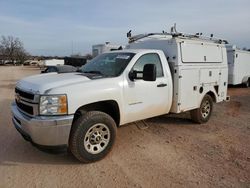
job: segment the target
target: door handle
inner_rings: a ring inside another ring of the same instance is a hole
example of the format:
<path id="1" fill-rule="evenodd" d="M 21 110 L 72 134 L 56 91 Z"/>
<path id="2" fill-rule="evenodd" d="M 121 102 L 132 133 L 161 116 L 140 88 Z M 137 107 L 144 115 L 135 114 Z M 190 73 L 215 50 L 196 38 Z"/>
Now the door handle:
<path id="1" fill-rule="evenodd" d="M 157 87 L 166 87 L 168 85 L 164 83 L 160 83 L 162 84 L 158 84 Z"/>

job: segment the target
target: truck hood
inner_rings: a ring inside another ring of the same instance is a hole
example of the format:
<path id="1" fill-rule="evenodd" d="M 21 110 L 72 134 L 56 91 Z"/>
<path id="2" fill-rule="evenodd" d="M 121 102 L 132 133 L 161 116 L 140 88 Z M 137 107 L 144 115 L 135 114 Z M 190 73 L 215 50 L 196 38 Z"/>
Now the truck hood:
<path id="1" fill-rule="evenodd" d="M 19 81 L 18 80 L 17 87 L 20 89 L 25 91 L 34 93 L 39 94 L 43 94 L 47 92 L 49 90 L 53 88 L 63 87 L 63 86 L 75 84 L 81 82 L 87 82 L 91 80 L 83 74 L 78 72 L 76 73 L 63 73 L 65 74 L 51 73 L 43 74 L 32 76 L 27 77 Z"/>

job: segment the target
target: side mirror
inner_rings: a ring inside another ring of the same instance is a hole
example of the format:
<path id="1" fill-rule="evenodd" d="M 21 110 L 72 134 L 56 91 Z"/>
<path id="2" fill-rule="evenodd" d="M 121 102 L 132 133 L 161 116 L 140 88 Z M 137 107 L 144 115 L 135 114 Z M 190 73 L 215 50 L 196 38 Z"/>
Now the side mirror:
<path id="1" fill-rule="evenodd" d="M 128 76 L 131 81 L 135 81 L 133 80 L 138 79 L 137 75 L 137 71 L 130 71 Z"/>
<path id="2" fill-rule="evenodd" d="M 156 79 L 156 65 L 154 64 L 146 64 L 145 66 L 144 64 L 143 73 L 143 80 L 146 81 L 155 81 Z"/>
<path id="3" fill-rule="evenodd" d="M 154 64 L 145 64 L 143 68 L 143 71 L 135 71 L 135 70 L 130 72 L 129 75 L 128 74 L 130 80 L 133 81 L 136 79 L 143 79 L 145 81 L 155 81 L 156 79 L 156 65 Z"/>

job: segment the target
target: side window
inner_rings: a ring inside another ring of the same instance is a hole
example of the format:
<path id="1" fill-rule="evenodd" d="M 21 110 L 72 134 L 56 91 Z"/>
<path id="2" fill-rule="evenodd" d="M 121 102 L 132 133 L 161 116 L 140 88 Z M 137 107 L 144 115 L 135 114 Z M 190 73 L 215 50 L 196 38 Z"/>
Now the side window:
<path id="1" fill-rule="evenodd" d="M 145 64 L 155 64 L 156 66 L 157 77 L 162 77 L 163 75 L 162 65 L 159 57 L 158 54 L 150 53 L 152 54 L 146 54 L 140 57 L 135 64 L 133 68 L 133 70 L 138 71 L 143 71 L 143 68 Z"/>

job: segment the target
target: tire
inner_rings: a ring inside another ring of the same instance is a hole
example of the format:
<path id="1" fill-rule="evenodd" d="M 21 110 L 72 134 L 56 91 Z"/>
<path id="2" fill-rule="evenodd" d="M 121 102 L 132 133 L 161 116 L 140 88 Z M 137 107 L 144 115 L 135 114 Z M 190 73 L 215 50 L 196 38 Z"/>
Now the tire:
<path id="1" fill-rule="evenodd" d="M 200 124 L 202 123 L 206 123 L 209 119 L 212 113 L 213 107 L 213 101 L 211 97 L 212 96 L 207 95 L 206 94 L 202 100 L 200 107 L 191 111 L 190 114 L 191 112 L 191 119 L 195 122 Z"/>
<path id="2" fill-rule="evenodd" d="M 117 128 L 115 121 L 107 114 L 102 112 L 96 111 L 90 111 L 80 117 L 73 123 L 70 135 L 69 142 L 69 148 L 73 155 L 81 162 L 85 163 L 94 162 L 102 159 L 110 152 L 115 141 L 116 136 Z"/>

